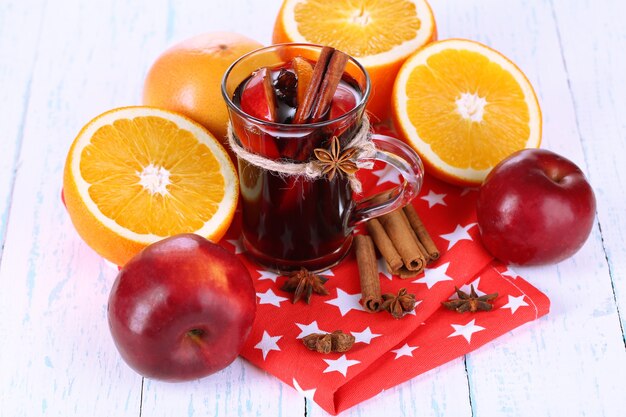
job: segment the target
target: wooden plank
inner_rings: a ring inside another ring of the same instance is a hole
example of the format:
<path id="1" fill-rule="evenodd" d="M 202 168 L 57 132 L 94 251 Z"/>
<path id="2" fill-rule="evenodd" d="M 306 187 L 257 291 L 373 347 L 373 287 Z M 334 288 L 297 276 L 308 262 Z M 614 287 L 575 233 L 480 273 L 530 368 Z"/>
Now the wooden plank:
<path id="1" fill-rule="evenodd" d="M 596 192 L 598 220 L 602 228 L 602 237 L 621 320 L 623 338 L 626 347 L 626 280 L 626 236 L 626 141 L 626 124 L 623 119 L 626 112 L 626 58 L 623 52 L 626 48 L 626 31 L 622 17 L 626 11 L 626 5 L 622 2 L 612 2 L 601 7 L 595 1 L 578 1 L 573 8 L 569 1 L 553 1 L 553 14 L 558 26 L 558 34 L 562 47 L 562 52 L 577 121 L 577 130 L 581 138 L 590 180 Z M 580 30 L 580 22 L 584 22 L 585 30 Z"/>
<path id="2" fill-rule="evenodd" d="M 140 415 L 148 416 L 189 414 L 222 415 L 299 415 L 305 404 L 293 390 L 242 360 L 212 377 L 186 384 L 143 383 L 120 359 L 112 343 L 106 323 L 106 301 L 115 273 L 79 240 L 59 202 L 60 181 L 66 150 L 81 126 L 97 113 L 112 107 L 139 103 L 144 74 L 158 53 L 174 42 L 208 30 L 235 30 L 268 44 L 279 1 L 267 2 L 234 1 L 221 8 L 206 2 L 178 2 L 174 8 L 164 1 L 89 5 L 73 0 L 60 7 L 4 2 L 0 6 L 0 98 L 6 105 L 0 118 L 8 133 L 0 144 L 0 214 L 12 203 L 5 250 L 0 268 L 0 316 L 0 338 L 3 342 L 0 357 L 0 415 Z M 554 300 L 550 316 L 510 333 L 467 357 L 470 390 L 462 358 L 419 377 L 347 411 L 345 415 L 542 415 L 618 415 L 626 406 L 618 375 L 626 373 L 623 343 L 614 297 L 624 306 L 624 203 L 623 114 L 624 58 L 617 51 L 624 51 L 623 11 L 599 8 L 593 2 L 554 2 L 554 13 L 548 0 L 529 8 L 524 2 L 464 2 L 458 1 L 433 1 L 441 38 L 464 36 L 482 41 L 504 53 L 521 66 L 538 90 L 544 114 L 544 146 L 572 159 L 587 171 L 599 197 L 598 214 L 603 234 L 596 228 L 582 251 L 570 260 L 553 267 L 519 269 Z M 41 28 L 41 47 L 31 82 L 30 72 L 35 62 L 36 28 Z M 307 415 L 327 415 L 308 401 Z M 12 172 L 19 167 L 11 202 Z M 19 143 L 23 136 L 21 163 L 16 165 Z M 5 51 L 9 51 L 12 65 L 5 65 Z M 603 237 L 609 262 L 607 266 L 602 249 Z M 591 22 L 581 31 L 579 22 Z"/>
<path id="3" fill-rule="evenodd" d="M 274 416 L 278 415 L 295 416 L 304 415 L 304 398 L 296 391 L 276 378 L 253 366 L 241 357 L 223 370 L 206 378 L 195 381 L 175 384 L 146 380 L 143 393 L 142 416 L 161 416 L 165 417 L 183 415 L 209 415 L 217 417 L 244 416 Z"/>
<path id="4" fill-rule="evenodd" d="M 226 4 L 217 4 L 213 2 L 204 2 L 195 0 L 176 3 L 175 7 L 171 7 L 168 11 L 167 25 L 165 32 L 169 43 L 173 44 L 187 38 L 198 34 L 207 32 L 224 31 L 240 33 L 265 45 L 270 45 L 275 19 L 283 0 L 267 0 L 262 2 L 246 0 L 231 0 Z"/>
<path id="5" fill-rule="evenodd" d="M 65 1 L 62 8 L 52 3 L 46 8 L 39 51 L 30 90 L 20 163 L 16 179 L 0 277 L 3 287 L 0 293 L 0 313 L 2 317 L 1 391 L 0 415 L 13 416 L 54 415 L 139 416 L 142 379 L 122 363 L 112 343 L 106 319 L 106 302 L 116 272 L 101 261 L 76 235 L 60 201 L 61 178 L 66 153 L 73 138 L 88 119 L 113 105 L 132 104 L 138 95 L 146 55 L 154 41 L 149 30 L 165 21 L 165 3 L 150 2 L 152 13 L 142 13 L 146 5 L 92 3 Z M 37 26 L 37 19 L 13 29 L 12 34 L 18 37 Z M 29 10 L 33 5 L 24 3 L 22 7 Z"/>
<path id="6" fill-rule="evenodd" d="M 608 270 L 603 251 L 600 230 L 595 227 L 590 238 L 581 251 L 572 258 L 554 266 L 516 269 L 552 298 L 552 311 L 547 317 L 510 333 L 467 357 L 473 411 L 476 415 L 618 415 L 624 408 L 626 400 L 614 375 L 626 374 L 626 358 Z M 480 41 L 500 51 L 517 63 L 537 90 L 544 115 L 543 146 L 567 157 L 587 171 L 583 151 L 577 129 L 577 122 L 567 83 L 568 77 L 563 65 L 557 33 L 549 1 L 538 2 L 529 7 L 524 1 L 471 3 L 450 0 L 437 13 L 438 23 L 455 30 L 442 33 L 442 37 L 466 37 Z M 568 3 L 564 8 L 578 9 L 569 13 L 572 29 L 590 13 Z M 589 119 L 597 112 L 590 109 Z"/>
<path id="7" fill-rule="evenodd" d="M 0 143 L 0 258 L 1 261 L 7 225 L 10 214 L 10 207 L 14 181 L 23 139 L 23 132 L 30 95 L 33 70 L 39 44 L 44 8 L 44 1 L 38 1 L 27 6 L 22 2 L 10 1 L 0 3 L 0 101 L 3 105 L 0 115 L 0 124 L 3 128 L 3 134 Z M 30 28 L 23 32 L 22 28 Z"/>
<path id="8" fill-rule="evenodd" d="M 347 410 L 340 415 L 344 417 L 380 417 L 381 415 L 400 416 L 440 417 L 445 416 L 471 416 L 467 378 L 463 358 L 459 358 L 379 394 L 375 397 Z M 316 404 L 307 400 L 307 416 L 314 417 L 328 416 L 328 414 Z"/>

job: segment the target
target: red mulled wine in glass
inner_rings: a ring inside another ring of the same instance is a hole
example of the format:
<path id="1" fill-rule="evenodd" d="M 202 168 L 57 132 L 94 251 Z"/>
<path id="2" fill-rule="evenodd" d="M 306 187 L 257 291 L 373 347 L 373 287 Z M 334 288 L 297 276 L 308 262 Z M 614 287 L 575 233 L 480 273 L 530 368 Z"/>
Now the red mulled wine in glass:
<path id="1" fill-rule="evenodd" d="M 312 271 L 324 270 L 339 262 L 349 250 L 355 225 L 364 220 L 386 213 L 407 203 L 416 195 L 421 185 L 423 172 L 420 160 L 411 149 L 396 139 L 374 134 L 373 140 L 377 150 L 371 158 L 385 161 L 398 169 L 405 180 L 387 202 L 373 204 L 368 200 L 356 201 L 349 175 L 338 169 L 334 175 L 324 175 L 313 179 L 305 175 L 295 175 L 272 169 L 268 161 L 299 166 L 315 159 L 314 149 L 331 150 L 332 139 L 336 136 L 341 150 L 368 126 L 364 120 L 364 109 L 370 90 L 369 78 L 361 65 L 354 59 L 329 49 L 307 44 L 284 44 L 261 49 L 244 56 L 234 63 L 225 74 L 222 89 L 229 110 L 232 139 L 244 152 L 237 153 L 241 198 L 243 243 L 248 255 L 258 263 L 271 270 L 286 272 L 306 268 Z"/>

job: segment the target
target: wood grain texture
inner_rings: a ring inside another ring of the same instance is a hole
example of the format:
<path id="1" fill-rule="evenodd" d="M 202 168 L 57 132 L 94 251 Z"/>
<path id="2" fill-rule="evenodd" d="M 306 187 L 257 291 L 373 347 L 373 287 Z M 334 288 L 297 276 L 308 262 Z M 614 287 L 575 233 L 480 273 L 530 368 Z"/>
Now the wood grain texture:
<path id="1" fill-rule="evenodd" d="M 602 238 L 617 304 L 620 312 L 623 339 L 626 347 L 626 261 L 626 220 L 624 214 L 626 210 L 626 120 L 624 116 L 626 109 L 626 56 L 620 52 L 626 50 L 626 31 L 622 17 L 626 11 L 626 5 L 622 2 L 603 2 L 603 6 L 591 1 L 579 1 L 573 10 L 568 1 L 553 0 L 552 8 L 570 92 L 576 118 L 577 131 L 582 143 L 589 177 L 596 193 L 598 218 L 602 231 Z M 574 21 L 578 16 L 587 16 L 585 33 L 581 32 L 580 28 Z M 607 12 L 597 13 L 598 7 L 604 7 Z"/>
<path id="2" fill-rule="evenodd" d="M 468 417 L 472 415 L 469 399 L 469 390 L 463 358 L 459 358 L 455 360 L 386 391 L 381 393 L 375 397 L 345 411 L 341 416 L 350 417 L 377 417 L 384 416 L 411 417 L 415 416 L 426 417 L 444 417 L 448 416 L 463 417 Z M 307 416 L 320 417 L 329 415 L 315 403 L 307 400 Z"/>
<path id="3" fill-rule="evenodd" d="M 3 103 L 0 115 L 0 126 L 2 126 L 2 138 L 0 142 L 0 238 L 2 242 L 0 249 L 0 260 L 2 255 L 7 226 L 10 215 L 10 205 L 16 171 L 19 163 L 27 112 L 31 91 L 32 79 L 35 61 L 40 41 L 41 25 L 45 10 L 45 1 L 35 1 L 28 7 L 18 4 L 4 2 L 0 4 L 0 103 Z M 32 30 L 20 34 L 20 29 L 32 25 Z"/>
<path id="4" fill-rule="evenodd" d="M 105 265 L 78 239 L 60 202 L 62 170 L 69 145 L 81 126 L 93 116 L 116 102 L 128 101 L 128 85 L 136 85 L 140 77 L 121 77 L 117 80 L 105 77 L 116 67 L 133 74 L 140 71 L 125 54 L 131 54 L 141 46 L 137 41 L 132 49 L 123 47 L 134 43 L 129 31 L 133 14 L 116 15 L 113 5 L 88 6 L 78 1 L 61 4 L 51 2 L 44 9 L 44 22 L 33 21 L 16 29 L 16 35 L 41 30 L 41 41 L 38 45 L 23 133 L 21 160 L 17 172 L 0 275 L 3 289 L 0 293 L 0 312 L 3 318 L 3 343 L 0 361 L 3 377 L 0 381 L 0 392 L 7 393 L 0 403 L 0 416 L 66 415 L 101 415 L 138 416 L 141 394 L 141 379 L 120 361 L 108 332 L 106 317 L 106 300 L 115 272 Z M 139 25 L 148 28 L 149 24 L 136 9 Z M 34 4 L 14 2 L 29 10 Z"/>
<path id="5" fill-rule="evenodd" d="M 626 374 L 626 357 L 608 266 L 605 259 L 600 231 L 595 227 L 589 240 L 577 255 L 557 265 L 537 268 L 515 268 L 552 298 L 551 314 L 541 320 L 510 333 L 471 355 L 467 360 L 473 411 L 475 415 L 605 415 L 618 416 L 624 411 L 626 397 L 619 395 L 623 390 L 615 375 Z M 476 39 L 500 51 L 513 60 L 526 73 L 537 92 L 543 112 L 543 147 L 554 151 L 572 160 L 588 173 L 577 125 L 577 119 L 568 83 L 568 75 L 561 55 L 557 28 L 549 1 L 535 2 L 532 8 L 523 2 L 487 2 L 468 4 L 457 0 L 438 5 L 446 7 L 437 14 L 451 20 L 458 16 L 460 20 L 443 27 L 454 28 L 454 33 L 442 31 L 442 35 L 467 37 Z M 576 8 L 582 6 L 569 1 L 570 19 L 580 19 L 592 11 Z M 610 140 L 614 143 L 620 140 L 615 136 Z"/>
<path id="6" fill-rule="evenodd" d="M 320 416 L 328 415 L 290 387 L 240 359 L 221 372 L 200 381 L 173 385 L 143 379 L 125 365 L 114 348 L 106 321 L 107 296 L 116 273 L 80 240 L 59 200 L 65 154 L 77 132 L 89 119 L 110 108 L 139 103 L 144 75 L 158 54 L 174 43 L 199 33 L 218 30 L 237 31 L 268 45 L 280 1 L 233 0 L 228 2 L 185 1 L 83 2 L 76 0 L 4 0 L 0 5 L 0 124 L 4 129 L 0 145 L 0 236 L 5 237 L 0 259 L 0 416 L 167 416 L 180 415 L 251 416 L 255 415 Z M 554 266 L 516 269 L 552 298 L 551 314 L 504 336 L 473 353 L 413 379 L 345 412 L 344 416 L 560 416 L 564 415 L 621 416 L 626 408 L 626 398 L 619 376 L 626 374 L 626 353 L 623 329 L 626 317 L 626 198 L 626 121 L 626 80 L 626 30 L 623 23 L 626 7 L 619 2 L 544 0 L 536 2 L 432 0 L 440 38 L 463 37 L 480 41 L 506 54 L 527 74 L 539 97 L 544 117 L 543 146 L 574 160 L 588 174 L 598 198 L 598 223 L 586 245 L 572 258 Z"/>

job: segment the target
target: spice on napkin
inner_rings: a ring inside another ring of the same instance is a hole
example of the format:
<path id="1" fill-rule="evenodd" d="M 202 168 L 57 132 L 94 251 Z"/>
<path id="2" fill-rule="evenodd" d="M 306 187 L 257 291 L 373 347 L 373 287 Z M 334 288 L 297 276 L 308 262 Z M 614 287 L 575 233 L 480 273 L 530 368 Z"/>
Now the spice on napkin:
<path id="1" fill-rule="evenodd" d="M 239 255 L 253 277 L 258 298 L 257 318 L 241 356 L 304 393 L 331 414 L 337 414 L 390 388 L 478 348 L 514 328 L 547 314 L 550 302 L 547 297 L 504 265 L 495 260 L 482 248 L 475 216 L 476 190 L 457 188 L 427 177 L 419 196 L 411 203 L 427 226 L 430 236 L 439 250 L 439 258 L 431 261 L 419 275 L 403 280 L 388 271 L 385 259 L 380 257 L 377 262 L 381 294 L 415 294 L 415 307 L 398 320 L 388 313 L 370 314 L 361 303 L 361 285 L 354 250 L 338 265 L 317 275 L 327 279 L 324 287 L 329 295 L 312 297 L 309 304 L 291 302 L 279 288 L 284 279 L 251 262 L 241 253 L 239 219 L 235 221 L 221 245 Z M 331 333 L 339 328 L 355 338 L 350 351 L 321 354 L 303 347 L 303 339 L 312 334 Z M 488 297 L 493 306 L 491 311 L 468 312 L 460 314 L 441 305 L 456 295 L 455 287 L 472 298 L 497 293 L 495 298 Z M 357 173 L 366 190 L 381 191 L 399 183 L 399 178 L 392 169 L 375 165 L 374 172 L 361 170 Z M 368 234 L 363 226 L 356 232 Z"/>

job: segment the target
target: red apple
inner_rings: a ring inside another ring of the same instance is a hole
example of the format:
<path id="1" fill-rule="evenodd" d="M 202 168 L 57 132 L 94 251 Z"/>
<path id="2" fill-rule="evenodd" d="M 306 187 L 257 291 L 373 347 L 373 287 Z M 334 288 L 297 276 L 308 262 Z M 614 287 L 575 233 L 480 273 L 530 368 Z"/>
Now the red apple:
<path id="1" fill-rule="evenodd" d="M 166 381 L 182 381 L 201 378 L 224 368 L 237 357 L 250 331 L 256 313 L 256 296 L 249 272 L 237 257 L 223 248 L 197 235 L 191 234 L 182 234 L 162 240 L 147 247 L 132 259 L 121 269 L 111 290 L 108 307 L 109 326 L 115 343 L 122 357 L 130 367 L 143 376 Z"/>
<path id="2" fill-rule="evenodd" d="M 256 71 L 245 86 L 242 93 L 240 105 L 242 110 L 246 113 L 256 118 L 271 122 L 276 121 L 277 104 L 270 71 L 265 67 Z"/>
<path id="3" fill-rule="evenodd" d="M 571 161 L 550 151 L 541 149 L 525 149 L 513 154 L 501 162 L 489 173 L 480 189 L 477 204 L 477 216 L 482 240 L 486 248 L 497 258 L 507 263 L 523 265 L 534 265 L 558 262 L 573 255 L 585 242 L 593 225 L 596 205 L 593 190 L 580 169 Z"/>

